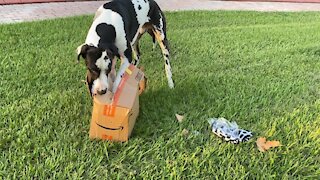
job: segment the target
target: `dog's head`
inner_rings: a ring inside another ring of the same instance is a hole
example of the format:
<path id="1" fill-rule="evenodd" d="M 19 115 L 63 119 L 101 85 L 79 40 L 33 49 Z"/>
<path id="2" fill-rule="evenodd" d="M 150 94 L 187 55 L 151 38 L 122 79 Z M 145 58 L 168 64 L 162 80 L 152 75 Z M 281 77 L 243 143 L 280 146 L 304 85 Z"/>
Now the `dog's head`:
<path id="1" fill-rule="evenodd" d="M 115 58 L 116 54 L 115 49 L 110 48 L 106 48 L 96 47 L 92 45 L 82 44 L 84 45 L 80 45 L 77 49 L 78 57 L 78 61 L 80 60 L 80 56 L 84 58 L 87 69 L 87 77 L 86 79 L 87 83 L 91 96 L 97 95 L 97 94 L 101 95 L 106 93 L 111 88 L 110 85 L 110 73 L 112 66 L 112 60 Z"/>

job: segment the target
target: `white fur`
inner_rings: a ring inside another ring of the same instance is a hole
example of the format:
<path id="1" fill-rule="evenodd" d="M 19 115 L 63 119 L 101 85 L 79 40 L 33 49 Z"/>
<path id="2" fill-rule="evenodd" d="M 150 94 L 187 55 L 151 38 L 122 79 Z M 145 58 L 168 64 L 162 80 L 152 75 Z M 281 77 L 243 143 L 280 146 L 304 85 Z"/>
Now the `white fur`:
<path id="1" fill-rule="evenodd" d="M 96 31 L 96 27 L 101 23 L 106 23 L 110 25 L 114 26 L 116 33 L 115 44 L 118 48 L 120 55 L 123 55 L 124 52 L 127 48 L 126 37 L 125 39 L 126 35 L 124 28 L 124 24 L 122 18 L 118 13 L 108 9 L 104 9 L 104 10 L 99 12 L 100 14 L 93 22 L 89 30 L 85 43 L 88 44 L 92 44 L 96 47 L 98 47 L 98 45 L 100 38 L 97 33 Z"/>
<path id="2" fill-rule="evenodd" d="M 150 8 L 149 3 L 149 1 L 139 0 L 132 0 L 132 2 L 134 6 L 135 10 L 137 14 L 137 19 L 139 24 L 142 25 L 146 22 L 148 22 L 150 18 L 148 17 L 148 13 Z M 139 4 L 141 8 L 139 11 Z"/>
<path id="3" fill-rule="evenodd" d="M 104 57 L 108 56 L 107 55 L 105 51 L 101 54 L 103 55 L 96 61 L 96 66 L 101 70 L 99 78 L 98 77 L 95 81 L 94 79 L 93 85 L 91 91 L 93 94 L 97 94 L 98 91 L 107 90 L 109 89 L 108 76 L 106 75 L 106 71 L 108 68 L 108 67 L 111 62 L 111 60 L 109 59 L 105 60 Z"/>
<path id="4" fill-rule="evenodd" d="M 161 32 L 161 38 L 163 41 L 164 37 L 163 26 L 163 18 L 161 13 L 159 13 L 160 17 L 160 29 L 159 29 Z"/>
<path id="5" fill-rule="evenodd" d="M 78 55 L 81 53 L 82 46 L 86 44 L 85 43 L 81 44 L 81 45 L 77 47 L 76 51 Z"/>
<path id="6" fill-rule="evenodd" d="M 115 93 L 119 85 L 121 80 L 121 76 L 125 73 L 125 71 L 130 65 L 130 64 L 127 58 L 123 57 L 121 57 L 122 62 L 123 62 L 120 67 L 116 77 L 113 85 L 113 89 L 112 92 Z"/>
<path id="7" fill-rule="evenodd" d="M 97 58 L 96 65 L 100 70 L 106 70 L 111 62 L 110 59 L 105 60 L 104 58 L 107 57 L 107 54 L 105 50 L 103 53 L 102 51 L 102 55 L 98 60 Z"/>
<path id="8" fill-rule="evenodd" d="M 94 20 L 99 16 L 101 16 L 99 15 L 103 12 L 104 8 L 103 5 L 99 7 L 95 14 L 94 19 Z"/>
<path id="9" fill-rule="evenodd" d="M 131 0 L 134 6 L 137 15 L 136 19 L 137 18 L 139 24 L 139 28 L 133 39 L 131 43 L 131 45 L 133 45 L 137 38 L 139 33 L 143 32 L 142 26 L 146 23 L 149 22 L 150 18 L 149 16 L 148 18 L 148 13 L 150 9 L 149 2 L 149 1 L 144 2 L 144 0 Z M 139 4 L 141 8 L 139 11 Z"/>

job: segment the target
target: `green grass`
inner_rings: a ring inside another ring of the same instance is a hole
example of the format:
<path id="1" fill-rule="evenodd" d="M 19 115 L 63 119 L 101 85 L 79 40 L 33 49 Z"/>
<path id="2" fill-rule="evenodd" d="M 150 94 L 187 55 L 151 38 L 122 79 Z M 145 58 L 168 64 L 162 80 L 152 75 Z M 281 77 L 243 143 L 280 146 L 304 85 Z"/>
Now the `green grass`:
<path id="1" fill-rule="evenodd" d="M 282 13 L 230 12 L 216 11 L 214 12 L 178 12 L 166 13 L 168 24 L 168 37 L 170 41 L 172 66 L 176 88 L 172 90 L 168 88 L 163 66 L 163 60 L 159 50 L 152 51 L 151 38 L 146 35 L 141 42 L 142 62 L 149 80 L 148 88 L 140 98 L 140 113 L 130 141 L 125 143 L 114 143 L 89 140 L 88 135 L 92 104 L 86 88 L 81 81 L 85 76 L 85 67 L 83 61 L 77 66 L 75 48 L 83 42 L 93 17 L 87 16 L 37 22 L 6 25 L 0 25 L 0 151 L 0 178 L 35 179 L 90 179 L 95 178 L 122 179 L 126 178 L 133 179 L 275 179 L 320 179 L 320 13 Z M 253 131 L 255 135 L 253 139 L 245 143 L 234 145 L 223 141 L 210 132 L 207 121 L 211 117 L 224 117 L 237 122 L 240 127 Z M 255 140 L 260 136 L 264 136 L 271 140 L 279 140 L 284 146 L 262 153 L 256 148 Z M 181 133 L 184 128 L 199 131 L 200 135 L 192 135 L 185 137 Z M 175 120 L 175 113 L 185 114 L 186 120 L 180 124 Z"/>

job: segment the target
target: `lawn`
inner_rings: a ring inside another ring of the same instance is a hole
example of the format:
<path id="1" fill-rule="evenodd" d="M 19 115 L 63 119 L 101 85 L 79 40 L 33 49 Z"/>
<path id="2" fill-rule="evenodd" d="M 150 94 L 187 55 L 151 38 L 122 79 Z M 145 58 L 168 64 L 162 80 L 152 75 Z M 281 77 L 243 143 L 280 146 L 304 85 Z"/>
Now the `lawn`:
<path id="1" fill-rule="evenodd" d="M 148 88 L 140 98 L 140 112 L 131 139 L 125 143 L 115 143 L 89 140 L 88 135 L 92 106 L 92 101 L 82 81 L 85 77 L 85 63 L 76 64 L 75 48 L 84 41 L 93 16 L 85 16 L 20 24 L 0 25 L 0 151 L 0 179 L 50 179 L 125 179 L 263 179 L 320 179 L 320 13 L 278 13 L 207 11 L 197 12 L 166 12 L 168 24 L 168 37 L 170 41 L 173 77 L 177 86 L 172 90 L 168 88 L 164 70 L 164 63 L 159 49 L 152 51 L 151 38 L 147 35 L 143 37 L 141 44 L 142 55 L 141 60 L 148 78 Z M 224 141 L 218 138 L 210 131 L 207 120 L 212 117 L 223 117 L 237 122 L 240 127 L 253 131 L 255 135 L 250 141 L 236 145 Z M 264 136 L 271 140 L 278 140 L 284 145 L 263 153 L 258 151 L 255 141 L 259 136 Z M 186 119 L 180 124 L 175 118 L 175 113 L 184 114 Z M 189 136 L 182 135 L 183 129 L 200 132 L 199 136 L 191 132 Z"/>

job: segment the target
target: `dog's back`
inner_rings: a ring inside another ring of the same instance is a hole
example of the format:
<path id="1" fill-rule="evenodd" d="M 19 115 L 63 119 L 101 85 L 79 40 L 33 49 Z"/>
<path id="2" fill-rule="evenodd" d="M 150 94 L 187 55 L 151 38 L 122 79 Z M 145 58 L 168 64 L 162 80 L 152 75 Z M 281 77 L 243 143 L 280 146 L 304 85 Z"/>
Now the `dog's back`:
<path id="1" fill-rule="evenodd" d="M 110 52 L 120 58 L 122 62 L 115 79 L 112 92 L 113 90 L 114 93 L 120 82 L 121 78 L 127 68 L 131 64 L 137 65 L 140 59 L 139 40 L 144 33 L 147 32 L 152 36 L 154 42 L 157 40 L 161 48 L 164 59 L 167 78 L 169 87 L 173 89 L 174 85 L 172 78 L 171 68 L 169 58 L 169 52 L 168 41 L 166 35 L 166 23 L 164 15 L 158 5 L 154 0 L 114 0 L 101 6 L 97 11 L 93 22 L 89 30 L 85 43 L 80 47 L 88 46 L 93 48 L 95 47 L 103 51 Z M 77 49 L 83 49 L 83 51 L 78 51 L 85 59 L 86 51 L 82 47 Z M 115 68 L 115 62 L 112 62 L 112 73 Z M 98 59 L 103 59 L 103 57 L 99 57 L 91 61 L 95 61 Z"/>
<path id="2" fill-rule="evenodd" d="M 104 4 L 98 9 L 94 18 L 94 21 L 88 34 L 86 41 L 87 44 L 92 44 L 99 47 L 99 40 L 103 37 L 99 35 L 97 31 L 97 26 L 102 23 L 107 23 L 115 28 L 115 32 L 124 36 L 126 41 L 130 42 L 134 42 L 136 39 L 139 31 L 145 23 L 152 21 L 159 24 L 159 22 L 155 22 L 158 20 L 153 20 L 154 15 L 154 11 L 159 9 L 158 5 L 152 0 L 116 0 L 112 1 Z M 111 28 L 105 28 L 104 31 L 105 37 L 109 34 L 114 34 L 113 29 Z M 118 46 L 125 45 L 122 43 L 116 41 L 120 39 L 118 39 L 116 38 L 114 43 Z M 100 37 L 95 37 L 97 33 Z M 125 44 L 127 46 L 129 44 Z M 120 47 L 117 48 L 121 49 Z"/>

